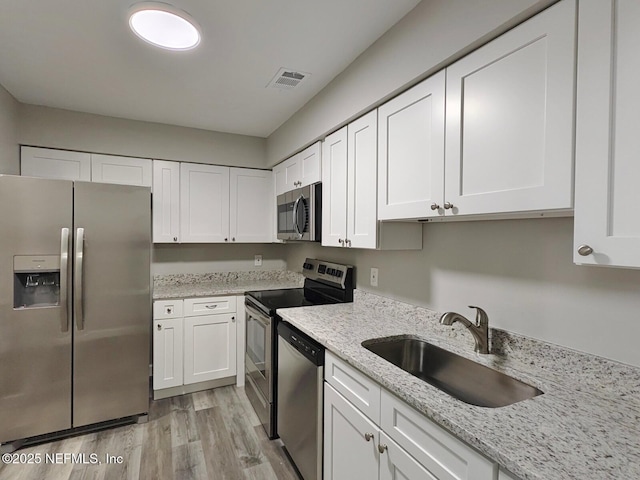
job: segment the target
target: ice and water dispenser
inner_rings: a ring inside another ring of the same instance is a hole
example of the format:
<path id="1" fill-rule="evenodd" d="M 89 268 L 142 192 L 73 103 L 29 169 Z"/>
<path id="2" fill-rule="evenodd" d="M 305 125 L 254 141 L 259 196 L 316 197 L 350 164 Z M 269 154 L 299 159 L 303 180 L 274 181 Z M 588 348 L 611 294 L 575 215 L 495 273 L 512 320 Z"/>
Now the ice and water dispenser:
<path id="1" fill-rule="evenodd" d="M 45 255 L 33 256 L 21 255 L 14 257 L 14 308 L 18 309 L 56 306 L 60 305 L 60 255 Z"/>

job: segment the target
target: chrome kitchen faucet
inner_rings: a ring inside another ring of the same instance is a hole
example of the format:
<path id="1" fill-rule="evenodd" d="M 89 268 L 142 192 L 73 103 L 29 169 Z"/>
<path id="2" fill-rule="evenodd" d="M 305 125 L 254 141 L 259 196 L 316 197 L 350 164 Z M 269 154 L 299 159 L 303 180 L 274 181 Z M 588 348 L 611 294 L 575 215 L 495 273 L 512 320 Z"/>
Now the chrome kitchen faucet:
<path id="1" fill-rule="evenodd" d="M 454 312 L 445 312 L 440 319 L 440 323 L 444 325 L 452 325 L 456 322 L 460 322 L 470 331 L 474 338 L 475 342 L 475 351 L 481 354 L 489 354 L 488 323 L 488 316 L 484 310 L 478 307 L 472 306 L 468 307 L 477 309 L 476 316 L 476 320 L 474 324 L 462 315 Z"/>

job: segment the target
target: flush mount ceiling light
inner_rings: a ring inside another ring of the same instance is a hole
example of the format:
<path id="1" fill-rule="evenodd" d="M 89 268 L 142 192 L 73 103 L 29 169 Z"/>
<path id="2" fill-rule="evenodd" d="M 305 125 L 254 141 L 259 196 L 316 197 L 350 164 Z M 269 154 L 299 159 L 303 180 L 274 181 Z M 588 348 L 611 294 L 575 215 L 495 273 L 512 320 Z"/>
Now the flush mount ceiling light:
<path id="1" fill-rule="evenodd" d="M 200 32 L 195 21 L 186 13 L 170 5 L 162 3 L 141 3 L 133 6 L 129 12 L 129 25 L 133 32 L 143 40 L 155 46 L 170 50 L 187 50 L 195 48 L 200 42 Z"/>

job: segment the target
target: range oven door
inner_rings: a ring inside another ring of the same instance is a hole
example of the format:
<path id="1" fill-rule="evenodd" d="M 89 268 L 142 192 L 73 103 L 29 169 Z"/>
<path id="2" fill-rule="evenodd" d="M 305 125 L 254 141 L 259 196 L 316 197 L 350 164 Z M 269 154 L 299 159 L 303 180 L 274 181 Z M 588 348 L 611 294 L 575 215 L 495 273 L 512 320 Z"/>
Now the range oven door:
<path id="1" fill-rule="evenodd" d="M 275 426 L 272 416 L 274 391 L 273 380 L 273 339 L 275 334 L 274 319 L 260 312 L 247 302 L 245 306 L 246 314 L 246 351 L 245 355 L 246 393 L 269 437 L 273 438 Z"/>

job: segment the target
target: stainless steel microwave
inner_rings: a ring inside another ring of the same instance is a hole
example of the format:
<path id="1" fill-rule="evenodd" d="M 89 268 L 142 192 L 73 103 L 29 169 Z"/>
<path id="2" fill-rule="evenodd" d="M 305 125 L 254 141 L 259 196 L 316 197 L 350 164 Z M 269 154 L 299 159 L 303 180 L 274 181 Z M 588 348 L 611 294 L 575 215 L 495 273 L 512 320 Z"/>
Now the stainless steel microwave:
<path id="1" fill-rule="evenodd" d="M 308 241 L 320 241 L 321 237 L 321 224 L 322 216 L 321 212 L 322 196 L 322 192 L 321 183 L 317 183 L 296 189 L 277 196 L 277 238 L 283 240 Z"/>

